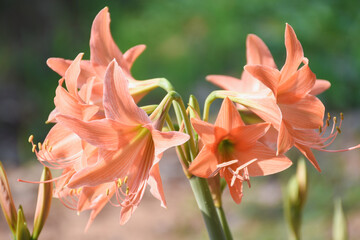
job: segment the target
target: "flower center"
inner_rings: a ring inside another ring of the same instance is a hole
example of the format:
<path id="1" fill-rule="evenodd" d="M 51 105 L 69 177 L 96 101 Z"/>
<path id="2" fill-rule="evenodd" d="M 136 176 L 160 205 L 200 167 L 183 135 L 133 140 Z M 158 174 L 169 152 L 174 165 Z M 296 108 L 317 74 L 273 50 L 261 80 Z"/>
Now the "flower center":
<path id="1" fill-rule="evenodd" d="M 231 140 L 227 139 L 223 139 L 219 144 L 218 146 L 218 150 L 220 154 L 225 155 L 227 156 L 232 154 L 234 150 L 234 144 Z"/>

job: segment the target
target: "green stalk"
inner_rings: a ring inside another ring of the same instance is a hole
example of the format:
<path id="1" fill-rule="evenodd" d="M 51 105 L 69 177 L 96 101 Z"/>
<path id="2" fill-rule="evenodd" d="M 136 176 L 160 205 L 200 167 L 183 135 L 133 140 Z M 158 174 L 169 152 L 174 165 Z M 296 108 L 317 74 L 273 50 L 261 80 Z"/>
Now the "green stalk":
<path id="1" fill-rule="evenodd" d="M 233 239 L 232 234 L 229 227 L 224 210 L 223 210 L 222 206 L 218 206 L 220 207 L 216 207 L 216 210 L 221 222 L 222 228 L 225 234 L 227 240 L 231 240 Z"/>
<path id="2" fill-rule="evenodd" d="M 212 240 L 226 240 L 225 233 L 224 235 L 223 229 L 214 205 L 213 201 L 206 179 L 201 178 L 194 176 L 189 179 L 191 187 L 193 191 L 196 201 L 201 212 L 208 232 L 209 238 Z"/>

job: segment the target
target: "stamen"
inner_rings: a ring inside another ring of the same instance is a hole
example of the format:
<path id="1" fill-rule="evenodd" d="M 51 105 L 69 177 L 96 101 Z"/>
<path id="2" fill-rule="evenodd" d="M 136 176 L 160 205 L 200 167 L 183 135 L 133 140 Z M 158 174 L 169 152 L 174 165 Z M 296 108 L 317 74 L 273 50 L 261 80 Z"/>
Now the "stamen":
<path id="1" fill-rule="evenodd" d="M 110 192 L 110 189 L 108 187 L 106 190 L 106 196 L 109 196 Z"/>
<path id="2" fill-rule="evenodd" d="M 341 129 L 338 127 L 336 127 L 338 133 L 341 134 Z"/>
<path id="3" fill-rule="evenodd" d="M 28 139 L 29 144 L 30 143 L 33 142 L 34 136 L 32 135 L 30 135 Z"/>
<path id="4" fill-rule="evenodd" d="M 129 187 L 127 187 L 126 190 L 126 195 L 130 194 L 129 193 Z"/>
<path id="5" fill-rule="evenodd" d="M 329 112 L 327 114 L 327 119 L 330 120 L 331 118 L 331 116 Z"/>
<path id="6" fill-rule="evenodd" d="M 337 118 L 335 116 L 333 119 L 334 124 L 337 124 Z"/>
<path id="7" fill-rule="evenodd" d="M 40 150 L 41 152 L 42 148 L 42 145 L 40 141 L 38 144 L 39 151 Z"/>
<path id="8" fill-rule="evenodd" d="M 344 116 L 342 112 L 341 111 L 340 116 L 341 120 L 345 119 L 344 118 Z"/>
<path id="9" fill-rule="evenodd" d="M 321 132 L 322 134 L 322 126 L 319 126 L 319 130 L 318 128 L 320 134 Z"/>
<path id="10" fill-rule="evenodd" d="M 118 178 L 117 182 L 117 186 L 119 189 L 122 185 L 122 181 L 121 178 Z"/>
<path id="11" fill-rule="evenodd" d="M 128 176 L 125 176 L 124 181 L 125 185 L 126 184 L 128 180 Z"/>
<path id="12" fill-rule="evenodd" d="M 33 145 L 32 146 L 32 152 L 35 152 L 37 146 L 35 144 Z"/>

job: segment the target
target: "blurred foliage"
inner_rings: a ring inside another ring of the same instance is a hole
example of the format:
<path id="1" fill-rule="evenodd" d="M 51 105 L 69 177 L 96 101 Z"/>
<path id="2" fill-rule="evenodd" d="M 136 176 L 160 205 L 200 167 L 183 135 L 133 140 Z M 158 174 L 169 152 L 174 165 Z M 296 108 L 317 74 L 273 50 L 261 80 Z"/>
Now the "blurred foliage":
<path id="1" fill-rule="evenodd" d="M 360 67 L 360 16 L 358 12 L 360 2 L 349 0 L 306 0 L 299 2 L 280 0 L 270 1 L 264 0 L 244 1 L 226 0 L 222 1 L 208 0 L 197 1 L 187 0 L 154 0 L 150 1 L 134 0 L 99 1 L 79 0 L 49 0 L 0 0 L 0 7 L 0 129 L 0 151 L 4 160 L 18 161 L 30 157 L 30 146 L 25 145 L 27 137 L 31 132 L 41 141 L 50 127 L 43 124 L 52 108 L 55 88 L 60 77 L 45 65 L 47 57 L 58 57 L 73 59 L 80 52 L 85 52 L 85 58 L 89 58 L 89 38 L 92 21 L 96 14 L 105 6 L 109 6 L 112 21 L 111 26 L 113 37 L 123 52 L 135 45 L 143 43 L 148 47 L 136 62 L 133 69 L 133 74 L 138 80 L 156 77 L 167 77 L 186 100 L 189 93 L 194 93 L 202 103 L 208 93 L 216 88 L 204 80 L 207 74 L 223 74 L 239 77 L 245 62 L 245 41 L 247 34 L 254 33 L 261 37 L 269 47 L 279 67 L 283 65 L 285 57 L 284 32 L 286 22 L 292 25 L 303 46 L 305 54 L 310 60 L 310 65 L 318 78 L 327 79 L 332 83 L 332 88 L 321 96 L 327 106 L 336 109 L 352 108 L 360 105 L 360 100 L 357 96 L 360 91 L 359 71 Z M 145 100 L 158 101 L 162 94 L 154 94 Z M 15 153 L 20 151 L 20 157 Z"/>

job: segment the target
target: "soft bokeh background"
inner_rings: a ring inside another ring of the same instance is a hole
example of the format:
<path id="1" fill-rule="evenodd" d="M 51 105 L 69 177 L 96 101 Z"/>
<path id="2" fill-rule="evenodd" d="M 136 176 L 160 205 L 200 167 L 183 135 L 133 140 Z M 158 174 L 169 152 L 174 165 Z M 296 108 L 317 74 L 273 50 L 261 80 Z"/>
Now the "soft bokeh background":
<path id="1" fill-rule="evenodd" d="M 286 22 L 292 25 L 304 48 L 305 56 L 309 58 L 311 67 L 318 77 L 331 81 L 332 88 L 320 96 L 329 111 L 335 114 L 341 111 L 345 113 L 343 132 L 332 148 L 339 148 L 355 145 L 360 142 L 360 80 L 360 17 L 358 13 L 360 2 L 351 0 L 325 0 L 293 2 L 282 0 L 270 1 L 266 0 L 244 1 L 227 0 L 221 1 L 210 0 L 152 1 L 130 0 L 103 1 L 67 0 L 59 1 L 31 0 L 0 0 L 0 159 L 8 170 L 16 204 L 23 204 L 31 222 L 37 186 L 15 182 L 17 178 L 38 179 L 41 171 L 41 165 L 37 163 L 26 138 L 33 133 L 37 141 L 42 140 L 51 126 L 43 124 L 53 107 L 53 99 L 57 82 L 60 77 L 46 66 L 46 59 L 50 57 L 60 57 L 72 59 L 80 52 L 85 52 L 85 58 L 89 58 L 89 39 L 91 23 L 96 14 L 105 6 L 110 6 L 112 35 L 123 52 L 136 44 L 147 44 L 147 49 L 136 62 L 132 74 L 138 79 L 167 77 L 186 100 L 191 92 L 196 95 L 201 103 L 215 87 L 204 80 L 207 74 L 223 74 L 239 77 L 245 62 L 245 40 L 247 34 L 254 33 L 261 37 L 269 47 L 279 67 L 285 61 L 284 32 Z M 176 160 L 171 153 L 162 162 L 165 190 L 169 205 L 167 210 L 161 209 L 157 201 L 147 196 L 128 224 L 122 227 L 118 226 L 118 209 L 108 207 L 96 220 L 87 235 L 82 234 L 88 216 L 84 213 L 79 217 L 55 200 L 48 224 L 44 228 L 43 239 L 51 239 L 51 233 L 63 234 L 65 238 L 88 239 L 158 239 L 166 235 L 166 239 L 195 239 L 206 238 L 200 215 Z M 309 165 L 311 187 L 305 213 L 304 239 L 330 239 L 332 207 L 334 197 L 342 197 L 348 218 L 351 239 L 360 239 L 360 162 L 360 151 L 355 151 L 342 154 L 317 154 L 323 171 L 320 175 Z M 286 226 L 282 217 L 281 190 L 295 167 L 275 176 L 253 179 L 251 189 L 246 189 L 243 203 L 237 207 L 226 195 L 226 210 L 236 239 L 286 239 Z M 160 100 L 163 92 L 157 91 L 144 100 L 148 103 L 155 103 Z M 9 234 L 4 218 L 0 217 L 0 239 Z M 294 159 L 298 156 L 295 151 L 290 153 Z"/>

